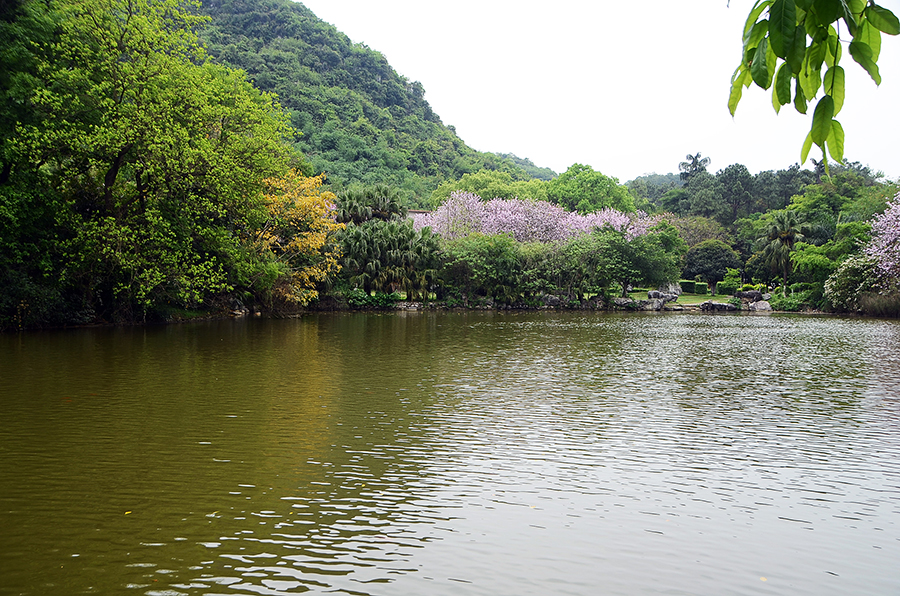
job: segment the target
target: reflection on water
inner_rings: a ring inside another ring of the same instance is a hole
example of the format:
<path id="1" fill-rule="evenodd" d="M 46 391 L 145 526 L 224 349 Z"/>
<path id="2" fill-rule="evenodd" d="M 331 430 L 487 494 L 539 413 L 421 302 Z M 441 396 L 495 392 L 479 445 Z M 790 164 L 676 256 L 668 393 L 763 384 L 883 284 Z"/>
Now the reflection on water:
<path id="1" fill-rule="evenodd" d="M 900 370 L 898 322 L 817 317 L 547 313 L 327 314 L 289 321 L 232 321 L 140 329 L 98 329 L 0 336 L 0 594 L 145 594 L 150 596 L 327 593 L 372 595 L 469 594 L 900 594 Z"/>

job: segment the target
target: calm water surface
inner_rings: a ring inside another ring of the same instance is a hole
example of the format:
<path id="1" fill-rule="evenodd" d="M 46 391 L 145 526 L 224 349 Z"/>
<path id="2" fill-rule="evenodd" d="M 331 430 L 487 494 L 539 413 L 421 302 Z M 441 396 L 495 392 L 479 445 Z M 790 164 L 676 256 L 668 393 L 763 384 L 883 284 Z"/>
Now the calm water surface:
<path id="1" fill-rule="evenodd" d="M 297 320 L 245 320 L 133 329 L 97 329 L 0 335 L 0 595 L 134 594 L 151 596 L 288 594 L 437 595 L 667 594 L 900 595 L 900 322 L 817 317 L 675 314 L 403 313 L 319 315 Z"/>

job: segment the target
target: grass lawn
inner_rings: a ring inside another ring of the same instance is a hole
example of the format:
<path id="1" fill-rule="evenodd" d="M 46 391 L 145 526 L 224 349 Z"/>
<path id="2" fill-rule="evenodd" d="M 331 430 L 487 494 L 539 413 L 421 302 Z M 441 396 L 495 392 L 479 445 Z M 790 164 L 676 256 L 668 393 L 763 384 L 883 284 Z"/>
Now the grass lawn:
<path id="1" fill-rule="evenodd" d="M 726 302 L 729 297 L 715 296 L 707 294 L 682 294 L 674 304 L 685 305 L 697 305 L 709 300 Z M 642 291 L 640 292 L 633 292 L 628 295 L 635 300 L 647 300 L 647 291 Z"/>

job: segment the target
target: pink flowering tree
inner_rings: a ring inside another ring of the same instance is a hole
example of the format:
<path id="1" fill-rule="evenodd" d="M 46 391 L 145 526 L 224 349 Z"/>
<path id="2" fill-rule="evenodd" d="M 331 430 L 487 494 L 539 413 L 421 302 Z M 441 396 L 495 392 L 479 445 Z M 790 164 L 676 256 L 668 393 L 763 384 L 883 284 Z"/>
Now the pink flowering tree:
<path id="1" fill-rule="evenodd" d="M 560 207 L 545 201 L 532 201 L 516 199 L 505 200 L 497 198 L 484 203 L 476 194 L 464 192 L 454 192 L 446 202 L 430 214 L 417 214 L 413 216 L 416 229 L 428 227 L 447 240 L 461 238 L 473 233 L 492 234 L 507 233 L 520 242 L 541 242 L 546 243 L 566 240 L 580 234 L 589 233 L 596 229 L 610 229 L 623 233 L 630 239 L 648 234 L 651 228 L 660 222 L 660 218 L 640 212 L 629 214 L 609 208 L 585 215 L 567 211 Z"/>
<path id="2" fill-rule="evenodd" d="M 865 254 L 874 259 L 879 274 L 886 278 L 900 279 L 900 192 L 888 204 L 887 208 L 882 214 L 875 217 L 872 223 L 872 238 L 865 250 Z"/>

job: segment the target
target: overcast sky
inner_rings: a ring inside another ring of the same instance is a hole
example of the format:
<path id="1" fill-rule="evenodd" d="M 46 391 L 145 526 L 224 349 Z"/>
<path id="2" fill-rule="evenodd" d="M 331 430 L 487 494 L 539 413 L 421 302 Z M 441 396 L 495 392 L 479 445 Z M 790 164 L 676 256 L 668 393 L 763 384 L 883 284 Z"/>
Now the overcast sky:
<path id="1" fill-rule="evenodd" d="M 707 0 L 557 1 L 505 0 L 455 0 L 451 2 L 412 0 L 303 0 L 305 6 L 354 40 L 382 53 L 400 75 L 423 84 L 428 102 L 446 125 L 453 125 L 466 144 L 480 151 L 513 153 L 561 173 L 578 162 L 624 182 L 642 174 L 675 172 L 688 153 L 711 157 L 710 172 L 741 162 L 753 172 L 785 168 L 797 162 L 812 118 L 798 114 L 789 104 L 776 116 L 769 92 L 753 86 L 746 89 L 734 119 L 726 109 L 730 78 L 740 59 L 742 27 L 753 1 L 745 0 Z M 841 64 L 847 72 L 847 98 L 838 119 L 846 132 L 845 157 L 868 165 L 895 180 L 900 174 L 900 38 L 884 36 L 879 66 L 884 80 L 879 88 L 845 51 Z M 900 0 L 881 0 L 880 4 L 900 16 Z M 816 146 L 809 157 L 822 158 Z"/>

